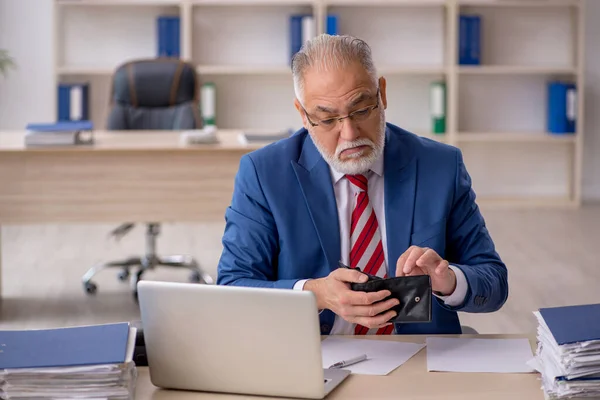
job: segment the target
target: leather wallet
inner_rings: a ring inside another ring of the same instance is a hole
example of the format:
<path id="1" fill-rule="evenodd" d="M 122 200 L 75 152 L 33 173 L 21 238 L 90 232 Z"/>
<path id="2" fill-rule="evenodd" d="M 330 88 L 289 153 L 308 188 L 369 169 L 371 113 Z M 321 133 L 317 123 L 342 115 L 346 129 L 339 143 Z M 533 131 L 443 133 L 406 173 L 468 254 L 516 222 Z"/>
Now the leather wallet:
<path id="1" fill-rule="evenodd" d="M 426 275 L 388 278 L 384 279 L 377 276 L 364 273 L 368 276 L 368 281 L 364 283 L 351 283 L 351 289 L 355 291 L 373 292 L 383 290 L 389 290 L 391 294 L 390 298 L 396 298 L 401 303 L 393 308 L 398 315 L 388 322 L 401 323 L 426 323 L 432 321 L 432 289 L 430 276 Z"/>

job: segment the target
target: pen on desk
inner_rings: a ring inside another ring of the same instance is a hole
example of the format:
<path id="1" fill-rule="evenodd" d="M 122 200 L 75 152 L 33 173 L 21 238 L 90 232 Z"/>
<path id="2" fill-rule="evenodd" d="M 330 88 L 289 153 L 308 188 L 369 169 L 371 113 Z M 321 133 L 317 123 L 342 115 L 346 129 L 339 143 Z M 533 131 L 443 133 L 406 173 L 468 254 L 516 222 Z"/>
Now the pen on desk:
<path id="1" fill-rule="evenodd" d="M 357 357 L 351 359 L 345 360 L 332 364 L 328 369 L 341 368 L 348 366 L 353 365 L 362 361 L 363 361 L 367 360 L 367 356 L 368 355 L 364 354 Z"/>

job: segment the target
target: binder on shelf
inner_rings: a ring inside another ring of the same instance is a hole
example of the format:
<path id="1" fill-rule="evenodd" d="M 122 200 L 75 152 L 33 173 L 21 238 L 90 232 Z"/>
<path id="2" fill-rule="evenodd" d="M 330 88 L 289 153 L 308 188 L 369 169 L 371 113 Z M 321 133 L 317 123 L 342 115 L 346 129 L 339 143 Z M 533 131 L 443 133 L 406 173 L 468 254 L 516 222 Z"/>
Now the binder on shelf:
<path id="1" fill-rule="evenodd" d="M 216 126 L 216 88 L 215 84 L 211 82 L 207 82 L 202 85 L 201 92 L 201 113 L 204 127 L 209 126 Z"/>
<path id="2" fill-rule="evenodd" d="M 458 56 L 460 65 L 481 65 L 481 56 L 482 52 L 481 47 L 481 16 L 477 15 L 460 15 L 459 20 L 459 54 Z"/>
<path id="3" fill-rule="evenodd" d="M 469 47 L 468 45 L 469 53 L 469 60 L 472 65 L 481 65 L 481 16 L 477 15 L 470 15 L 468 22 L 468 29 Z"/>
<path id="4" fill-rule="evenodd" d="M 547 96 L 547 131 L 554 134 L 560 134 L 575 133 L 576 129 L 577 109 L 577 89 L 575 84 L 567 82 L 557 81 L 551 81 L 548 83 Z"/>
<path id="5" fill-rule="evenodd" d="M 338 35 L 338 22 L 339 16 L 335 14 L 330 14 L 327 16 L 326 27 L 326 33 L 330 35 Z"/>
<path id="6" fill-rule="evenodd" d="M 307 14 L 296 14 L 290 16 L 289 25 L 290 31 L 289 35 L 290 51 L 290 62 L 293 57 L 302 47 L 306 41 L 316 36 L 316 26 L 313 15 Z"/>
<path id="7" fill-rule="evenodd" d="M 172 57 L 176 58 L 180 57 L 180 17 L 176 16 L 165 15 L 157 17 L 157 57 Z"/>
<path id="8" fill-rule="evenodd" d="M 89 120 L 89 83 L 62 83 L 58 85 L 58 110 L 57 121 L 74 121 Z"/>
<path id="9" fill-rule="evenodd" d="M 296 53 L 301 50 L 302 44 L 302 37 L 303 39 L 302 30 L 302 21 L 303 15 L 292 15 L 289 22 L 290 26 L 290 61 Z"/>
<path id="10" fill-rule="evenodd" d="M 431 84 L 430 91 L 431 91 L 430 104 L 432 127 L 432 133 L 439 134 L 444 134 L 446 131 L 446 83 L 443 81 L 436 81 Z"/>
<path id="11" fill-rule="evenodd" d="M 309 40 L 316 36 L 316 27 L 315 25 L 313 16 L 309 15 L 307 15 L 302 18 L 302 44 L 306 43 Z"/>

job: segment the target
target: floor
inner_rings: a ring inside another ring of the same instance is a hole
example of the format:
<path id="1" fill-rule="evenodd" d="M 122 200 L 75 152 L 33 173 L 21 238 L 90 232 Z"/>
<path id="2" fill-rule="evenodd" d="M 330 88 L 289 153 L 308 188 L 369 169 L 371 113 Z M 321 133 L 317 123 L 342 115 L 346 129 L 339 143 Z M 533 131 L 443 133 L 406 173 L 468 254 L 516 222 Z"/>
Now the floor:
<path id="1" fill-rule="evenodd" d="M 86 296 L 81 285 L 81 275 L 93 264 L 101 261 L 118 259 L 139 253 L 144 244 L 144 226 L 138 226 L 118 243 L 107 235 L 114 226 L 104 225 L 38 225 L 32 226 L 2 226 L 3 298 L 0 304 L 0 329 L 42 328 L 139 319 L 139 310 L 133 299 L 128 284 L 116 280 L 117 271 L 105 271 L 97 276 L 98 291 L 95 296 Z M 532 312 L 540 307 L 600 302 L 600 265 L 596 251 L 600 243 L 600 206 L 587 206 L 579 210 L 519 210 L 483 209 L 487 224 L 500 254 L 509 268 L 510 295 L 508 301 L 500 311 L 488 314 L 460 314 L 462 323 L 473 327 L 481 333 L 532 333 L 535 329 L 535 321 Z M 220 223 L 200 225 L 171 224 L 163 226 L 158 246 L 159 253 L 189 254 L 196 257 L 209 273 L 214 276 L 221 249 L 220 239 L 224 225 Z M 148 274 L 145 279 L 187 281 L 188 273 L 184 271 L 161 269 Z"/>

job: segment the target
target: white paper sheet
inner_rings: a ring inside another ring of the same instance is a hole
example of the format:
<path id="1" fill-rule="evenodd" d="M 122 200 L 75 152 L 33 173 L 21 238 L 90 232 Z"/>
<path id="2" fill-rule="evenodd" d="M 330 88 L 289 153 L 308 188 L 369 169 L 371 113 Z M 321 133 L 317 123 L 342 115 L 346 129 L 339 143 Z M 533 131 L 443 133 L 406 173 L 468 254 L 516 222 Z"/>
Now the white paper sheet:
<path id="1" fill-rule="evenodd" d="M 511 373 L 528 373 L 536 371 L 528 363 L 534 356 L 528 339 L 486 339 L 430 337 L 426 339 L 427 349 L 427 371 Z"/>
<path id="2" fill-rule="evenodd" d="M 323 367 L 326 368 L 339 361 L 350 359 L 366 353 L 368 359 L 359 363 L 343 368 L 351 371 L 354 374 L 377 375 L 386 375 L 407 361 L 421 350 L 426 345 L 422 344 L 396 342 L 380 340 L 360 339 L 342 338 L 331 336 L 322 341 L 322 351 Z"/>

